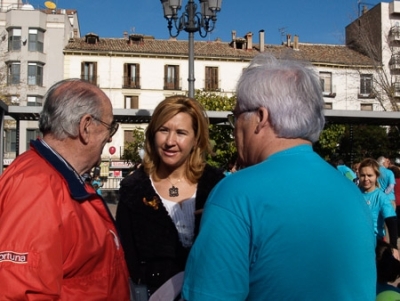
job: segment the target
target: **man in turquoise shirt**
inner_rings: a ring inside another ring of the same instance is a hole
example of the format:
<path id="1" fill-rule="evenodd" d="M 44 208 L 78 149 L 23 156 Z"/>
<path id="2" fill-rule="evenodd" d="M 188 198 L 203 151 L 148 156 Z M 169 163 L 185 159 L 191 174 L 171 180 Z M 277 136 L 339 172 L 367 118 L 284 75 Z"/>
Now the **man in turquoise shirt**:
<path id="1" fill-rule="evenodd" d="M 204 211 L 199 235 L 193 246 L 186 266 L 183 290 L 183 299 L 191 301 L 237 300 L 258 301 L 278 300 L 375 301 L 376 277 L 373 224 L 369 210 L 358 188 L 312 151 L 312 143 L 316 141 L 324 126 L 323 99 L 318 77 L 312 69 L 293 61 L 278 60 L 265 53 L 255 57 L 250 65 L 243 73 L 237 88 L 237 101 L 233 114 L 229 118 L 234 130 L 240 165 L 245 168 L 225 178 L 211 192 Z"/>

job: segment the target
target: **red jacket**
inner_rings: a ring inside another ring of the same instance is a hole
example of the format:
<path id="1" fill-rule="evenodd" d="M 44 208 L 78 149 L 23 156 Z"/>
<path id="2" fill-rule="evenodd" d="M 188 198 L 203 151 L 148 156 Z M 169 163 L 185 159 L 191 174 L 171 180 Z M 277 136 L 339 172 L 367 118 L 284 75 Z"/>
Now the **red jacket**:
<path id="1" fill-rule="evenodd" d="M 122 301 L 129 300 L 128 274 L 123 251 L 120 244 L 113 218 L 104 202 L 94 191 L 92 187 L 87 186 L 71 167 L 38 140 L 30 144 L 33 148 L 16 158 L 0 178 L 0 300 L 73 300 L 86 301 L 99 300 Z"/>
<path id="2" fill-rule="evenodd" d="M 395 182 L 396 182 L 394 189 L 396 204 L 396 206 L 400 206 L 400 178 L 395 178 Z"/>

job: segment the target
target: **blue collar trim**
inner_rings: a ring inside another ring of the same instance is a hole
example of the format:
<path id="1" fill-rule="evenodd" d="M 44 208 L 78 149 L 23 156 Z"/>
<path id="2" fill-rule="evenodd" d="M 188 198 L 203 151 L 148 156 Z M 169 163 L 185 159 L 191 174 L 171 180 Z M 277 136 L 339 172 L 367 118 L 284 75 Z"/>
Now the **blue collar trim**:
<path id="1" fill-rule="evenodd" d="M 31 146 L 47 161 L 63 176 L 66 181 L 69 188 L 70 194 L 72 198 L 79 201 L 83 201 L 89 199 L 93 194 L 88 193 L 85 188 L 85 184 L 83 180 L 79 174 L 75 171 L 71 165 L 67 162 L 58 154 L 40 139 L 31 141 Z"/>

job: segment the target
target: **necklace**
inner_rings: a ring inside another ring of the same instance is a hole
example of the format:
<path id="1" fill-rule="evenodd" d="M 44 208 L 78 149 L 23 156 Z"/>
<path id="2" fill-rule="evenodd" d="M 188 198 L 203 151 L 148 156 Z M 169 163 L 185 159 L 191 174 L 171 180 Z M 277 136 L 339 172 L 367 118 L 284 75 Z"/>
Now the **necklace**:
<path id="1" fill-rule="evenodd" d="M 172 197 L 178 197 L 179 195 L 179 188 L 175 186 L 175 185 L 181 181 L 181 179 L 178 179 L 176 183 L 174 185 L 170 179 L 168 175 L 167 180 L 171 183 L 172 187 L 170 188 L 169 189 L 169 196 Z"/>

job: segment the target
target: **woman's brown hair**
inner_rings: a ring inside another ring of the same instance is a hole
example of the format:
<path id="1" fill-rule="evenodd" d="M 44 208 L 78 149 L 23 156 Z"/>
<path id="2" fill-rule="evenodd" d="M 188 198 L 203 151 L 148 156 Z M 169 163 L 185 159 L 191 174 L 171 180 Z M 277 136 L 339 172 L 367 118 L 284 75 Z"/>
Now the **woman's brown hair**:
<path id="1" fill-rule="evenodd" d="M 169 120 L 179 113 L 186 113 L 192 118 L 192 124 L 195 135 L 196 144 L 190 155 L 186 170 L 186 176 L 189 181 L 196 183 L 202 174 L 205 164 L 205 156 L 212 151 L 209 139 L 209 121 L 205 111 L 201 104 L 194 99 L 183 96 L 171 96 L 173 97 L 168 97 L 158 104 L 158 105 L 155 109 L 150 122 L 145 133 L 145 155 L 143 161 L 144 168 L 147 173 L 152 175 L 157 181 L 157 176 L 155 172 L 160 164 L 160 158 L 159 158 L 155 148 L 155 136 L 157 131 Z"/>

